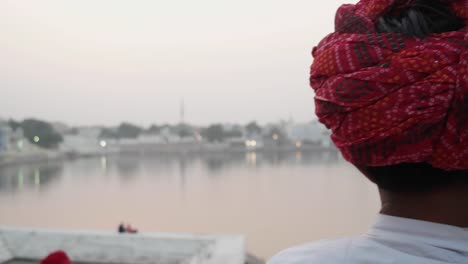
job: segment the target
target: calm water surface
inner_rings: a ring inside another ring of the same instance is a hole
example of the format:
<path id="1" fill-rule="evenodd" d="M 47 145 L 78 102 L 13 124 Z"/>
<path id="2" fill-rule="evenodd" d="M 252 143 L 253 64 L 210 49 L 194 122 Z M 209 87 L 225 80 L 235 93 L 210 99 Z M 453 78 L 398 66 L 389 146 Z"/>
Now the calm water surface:
<path id="1" fill-rule="evenodd" d="M 93 158 L 62 162 L 30 164 L 0 168 L 0 225 L 26 226 L 31 227 L 114 230 L 121 221 L 129 222 L 144 232 L 182 232 L 197 233 L 246 234 L 248 241 L 248 250 L 266 259 L 283 248 L 296 244 L 321 239 L 362 233 L 371 224 L 378 209 L 378 198 L 376 188 L 361 176 L 358 171 L 341 159 L 338 154 L 322 153 L 299 153 L 263 154 L 258 153 L 226 154 L 197 156 L 125 155 Z"/>

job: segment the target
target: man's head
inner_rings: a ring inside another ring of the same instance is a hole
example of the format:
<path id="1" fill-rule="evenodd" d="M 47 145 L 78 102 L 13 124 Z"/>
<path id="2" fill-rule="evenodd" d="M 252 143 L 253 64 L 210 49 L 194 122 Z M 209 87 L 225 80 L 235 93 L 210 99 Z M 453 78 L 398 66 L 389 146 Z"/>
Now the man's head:
<path id="1" fill-rule="evenodd" d="M 315 92 L 315 107 L 319 121 L 332 131 L 331 138 L 346 160 L 352 163 L 379 187 L 382 203 L 382 213 L 460 226 L 468 226 L 468 141 L 468 81 L 465 76 L 468 71 L 467 26 L 466 0 L 362 0 L 354 5 L 342 5 L 336 15 L 335 32 L 323 39 L 313 51 L 314 61 L 311 67 L 310 83 Z"/>

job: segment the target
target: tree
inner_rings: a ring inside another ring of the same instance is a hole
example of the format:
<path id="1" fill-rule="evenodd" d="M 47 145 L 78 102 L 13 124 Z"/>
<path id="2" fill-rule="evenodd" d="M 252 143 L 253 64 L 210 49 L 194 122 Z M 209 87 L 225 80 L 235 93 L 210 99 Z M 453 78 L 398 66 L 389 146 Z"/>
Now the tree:
<path id="1" fill-rule="evenodd" d="M 103 128 L 100 133 L 99 137 L 101 138 L 110 139 L 114 139 L 118 138 L 118 134 L 117 131 L 114 130 L 109 128 Z"/>
<path id="2" fill-rule="evenodd" d="M 257 134 L 261 134 L 262 130 L 262 129 L 255 121 L 251 121 L 253 122 L 248 123 L 245 128 L 246 128 L 247 134 L 250 135 Z"/>
<path id="3" fill-rule="evenodd" d="M 31 143 L 36 144 L 42 147 L 47 148 L 56 148 L 59 143 L 63 141 L 63 137 L 53 129 L 52 125 L 46 122 L 34 119 L 27 119 L 20 123 L 20 127 L 23 129 L 24 135 Z"/>
<path id="4" fill-rule="evenodd" d="M 152 134 L 160 134 L 162 127 L 163 126 L 159 126 L 155 124 L 151 125 L 146 131 L 147 133 Z"/>
<path id="5" fill-rule="evenodd" d="M 283 132 L 279 127 L 275 126 L 273 126 L 273 127 L 269 129 L 267 136 L 272 139 L 276 140 L 280 139 L 284 139 L 285 137 L 285 136 Z"/>
<path id="6" fill-rule="evenodd" d="M 188 137 L 192 135 L 193 135 L 192 129 L 189 125 L 181 123 L 176 127 L 177 133 L 181 139 L 182 138 Z"/>
<path id="7" fill-rule="evenodd" d="M 67 134 L 74 135 L 78 135 L 79 133 L 79 129 L 76 127 L 72 127 L 72 128 L 68 130 Z"/>
<path id="8" fill-rule="evenodd" d="M 224 137 L 227 138 L 238 138 L 243 136 L 243 135 L 242 131 L 236 129 L 232 129 L 234 130 L 226 131 L 224 133 Z"/>
<path id="9" fill-rule="evenodd" d="M 287 134 L 279 127 L 278 126 L 274 126 L 269 129 L 267 134 L 266 135 L 266 139 L 271 140 L 273 140 L 278 145 L 280 145 L 287 144 L 289 141 Z"/>
<path id="10" fill-rule="evenodd" d="M 21 127 L 21 122 L 18 122 L 12 119 L 11 118 L 8 122 L 9 125 L 12 130 L 15 131 L 16 129 Z"/>
<path id="11" fill-rule="evenodd" d="M 214 124 L 202 130 L 202 136 L 208 140 L 210 142 L 222 142 L 224 139 L 224 130 L 222 125 L 220 124 Z"/>
<path id="12" fill-rule="evenodd" d="M 117 136 L 120 138 L 137 138 L 143 130 L 143 129 L 135 125 L 129 123 L 125 123 L 125 122 L 121 124 L 120 124 L 117 129 Z"/>

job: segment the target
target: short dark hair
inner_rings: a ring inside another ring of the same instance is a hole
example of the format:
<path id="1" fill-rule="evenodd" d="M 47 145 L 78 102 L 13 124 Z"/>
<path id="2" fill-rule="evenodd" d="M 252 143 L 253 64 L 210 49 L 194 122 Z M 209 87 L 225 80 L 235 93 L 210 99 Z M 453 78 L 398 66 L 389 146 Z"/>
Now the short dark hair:
<path id="1" fill-rule="evenodd" d="M 401 163 L 395 165 L 374 167 L 370 166 L 362 166 L 356 165 L 361 172 L 362 172 L 370 179 L 381 189 L 393 192 L 426 192 L 431 191 L 449 186 L 453 184 L 468 184 L 468 170 L 447 171 L 442 169 L 432 167 L 429 163 Z"/>
<path id="2" fill-rule="evenodd" d="M 464 21 L 455 15 L 453 11 L 449 8 L 448 1 L 443 2 L 439 0 L 416 0 L 408 7 L 402 10 L 396 10 L 392 9 L 382 16 L 380 18 L 376 26 L 377 32 L 384 33 L 401 33 L 408 36 L 413 36 L 423 38 L 432 33 L 439 33 L 459 30 L 464 27 Z"/>

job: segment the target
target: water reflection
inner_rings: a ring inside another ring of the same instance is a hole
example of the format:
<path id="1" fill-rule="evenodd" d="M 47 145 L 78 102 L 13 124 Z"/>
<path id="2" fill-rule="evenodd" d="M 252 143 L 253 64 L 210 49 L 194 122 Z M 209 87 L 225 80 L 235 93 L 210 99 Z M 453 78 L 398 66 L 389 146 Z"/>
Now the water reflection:
<path id="1" fill-rule="evenodd" d="M 378 197 L 375 188 L 353 167 L 342 160 L 337 152 L 308 152 L 294 151 L 289 153 L 279 152 L 265 152 L 198 154 L 125 154 L 86 158 L 54 163 L 30 164 L 0 168 L 0 225 L 33 226 L 56 228 L 95 229 L 114 229 L 116 224 L 123 220 L 134 223 L 144 230 L 150 232 L 240 233 L 248 237 L 248 246 L 251 251 L 265 258 L 281 249 L 294 244 L 334 236 L 352 235 L 364 230 L 372 220 L 378 206 Z M 50 217 L 50 211 L 61 212 Z M 36 195 L 38 188 L 40 195 Z"/>
<path id="2" fill-rule="evenodd" d="M 139 157 L 129 156 L 119 156 L 118 158 L 114 159 L 108 159 L 113 162 L 114 162 L 118 171 L 118 173 L 119 177 L 123 180 L 129 181 L 135 178 L 138 174 L 139 167 L 141 160 L 137 158 Z"/>
<path id="3" fill-rule="evenodd" d="M 233 154 L 231 158 L 228 158 L 222 155 L 218 155 L 220 156 L 216 156 L 204 157 L 202 160 L 206 168 L 207 168 L 211 175 L 214 175 L 218 174 L 224 169 L 235 163 L 239 163 L 239 157 L 238 155 L 234 155 Z"/>
<path id="4" fill-rule="evenodd" d="M 255 152 L 249 152 L 245 154 L 246 158 L 247 165 L 251 166 L 256 167 L 257 163 L 257 153 Z"/>
<path id="5" fill-rule="evenodd" d="M 107 172 L 107 157 L 103 156 L 102 158 L 101 156 L 101 168 L 103 172 Z"/>
<path id="6" fill-rule="evenodd" d="M 179 171 L 180 185 L 182 190 L 184 190 L 186 183 L 186 177 L 187 161 L 185 156 L 181 156 L 183 157 L 179 159 Z"/>
<path id="7" fill-rule="evenodd" d="M 225 169 L 242 166 L 252 168 L 259 168 L 264 166 L 269 167 L 274 166 L 291 165 L 298 164 L 306 166 L 312 166 L 320 164 L 330 165 L 339 162 L 339 153 L 335 151 L 314 152 L 312 151 L 304 152 L 298 151 L 296 152 L 271 152 L 265 153 L 259 152 L 233 153 L 210 156 L 202 156 L 200 158 L 210 172 L 215 174 Z"/>
<path id="8" fill-rule="evenodd" d="M 314 151 L 295 151 L 297 152 L 281 153 L 267 153 L 263 154 L 253 153 L 256 155 L 248 156 L 248 160 L 260 166 L 263 165 L 270 166 L 295 165 L 308 166 L 325 165 L 329 165 L 336 164 L 339 160 L 339 156 L 340 154 L 336 151 L 326 151 L 322 152 Z"/>
<path id="9" fill-rule="evenodd" d="M 259 152 L 206 154 L 202 155 L 196 154 L 178 154 L 164 155 L 160 154 L 130 155 L 126 154 L 113 156 L 102 156 L 102 157 L 64 162 L 29 164 L 17 166 L 11 166 L 0 168 L 0 192 L 12 192 L 34 187 L 48 185 L 62 176 L 64 164 L 68 164 L 73 167 L 72 171 L 84 177 L 89 177 L 99 175 L 115 175 L 125 182 L 134 181 L 143 171 L 152 176 L 160 175 L 164 176 L 171 175 L 176 171 L 182 188 L 186 183 L 189 171 L 202 164 L 209 176 L 220 177 L 224 175 L 223 171 L 238 168 L 255 169 L 265 167 L 301 165 L 299 166 L 331 165 L 339 162 L 339 155 L 337 151 L 317 152 L 303 152 L 299 151 L 290 153 L 280 152 L 263 153 Z"/>
<path id="10" fill-rule="evenodd" d="M 40 189 L 60 179 L 63 171 L 63 163 L 47 163 L 45 164 L 22 165 L 18 166 L 11 166 L 0 168 L 0 192 L 10 192 L 27 191 L 31 189 Z"/>

